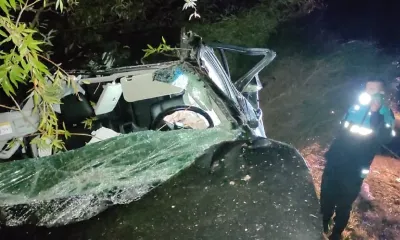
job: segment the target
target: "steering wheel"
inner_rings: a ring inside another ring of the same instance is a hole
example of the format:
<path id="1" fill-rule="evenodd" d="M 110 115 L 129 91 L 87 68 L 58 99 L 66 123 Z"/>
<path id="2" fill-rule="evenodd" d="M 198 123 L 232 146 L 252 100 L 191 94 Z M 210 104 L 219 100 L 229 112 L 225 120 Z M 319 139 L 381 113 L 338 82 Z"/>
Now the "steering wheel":
<path id="1" fill-rule="evenodd" d="M 162 112 L 155 118 L 150 127 L 151 130 L 156 130 L 167 131 L 181 129 L 199 129 L 196 127 L 191 126 L 187 123 L 195 124 L 199 122 L 193 122 L 193 117 L 202 118 L 205 122 L 207 126 L 204 128 L 211 128 L 215 126 L 209 114 L 202 109 L 194 106 L 187 106 L 183 105 L 181 106 L 177 106 L 169 108 Z M 185 117 L 180 121 L 175 121 L 181 117 Z M 184 112 L 180 115 L 179 112 Z M 182 120 L 186 120 L 186 124 L 184 121 Z"/>

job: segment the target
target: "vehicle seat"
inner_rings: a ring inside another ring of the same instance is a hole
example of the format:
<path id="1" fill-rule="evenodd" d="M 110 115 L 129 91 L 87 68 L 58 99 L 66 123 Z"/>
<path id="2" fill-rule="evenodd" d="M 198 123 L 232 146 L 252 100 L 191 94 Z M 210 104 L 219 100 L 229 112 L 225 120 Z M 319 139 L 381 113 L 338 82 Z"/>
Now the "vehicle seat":
<path id="1" fill-rule="evenodd" d="M 94 110 L 90 103 L 87 99 L 82 93 L 78 93 L 78 97 L 74 94 L 68 95 L 61 99 L 62 104 L 60 105 L 61 113 L 61 117 L 64 122 L 66 126 L 72 126 L 76 124 L 80 124 L 87 119 L 95 116 Z"/>
<path id="2" fill-rule="evenodd" d="M 60 108 L 61 112 L 60 116 L 62 121 L 65 123 L 67 130 L 73 133 L 87 134 L 87 136 L 73 135 L 67 139 L 65 137 L 63 140 L 65 144 L 66 149 L 69 150 L 80 148 L 85 146 L 87 142 L 89 142 L 91 138 L 90 136 L 91 132 L 98 126 L 93 125 L 93 129 L 85 129 L 82 122 L 88 118 L 95 117 L 95 113 L 93 108 L 88 100 L 84 94 L 78 92 L 78 97 L 74 94 L 68 95 L 61 99 L 62 104 L 60 104 Z"/>

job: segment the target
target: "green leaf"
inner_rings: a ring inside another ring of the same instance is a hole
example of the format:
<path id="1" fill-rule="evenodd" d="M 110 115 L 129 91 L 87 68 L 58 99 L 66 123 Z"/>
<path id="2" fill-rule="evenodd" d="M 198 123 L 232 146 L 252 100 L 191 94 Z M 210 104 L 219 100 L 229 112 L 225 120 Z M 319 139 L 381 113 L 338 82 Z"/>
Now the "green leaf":
<path id="1" fill-rule="evenodd" d="M 9 37 L 7 35 L 4 31 L 0 30 L 0 35 L 6 38 Z"/>
<path id="2" fill-rule="evenodd" d="M 152 50 L 155 49 L 149 44 L 147 44 L 148 48 Z"/>
<path id="3" fill-rule="evenodd" d="M 58 149 L 63 149 L 63 142 L 62 144 L 61 140 L 54 140 L 53 142 L 53 146 Z"/>
<path id="4" fill-rule="evenodd" d="M 40 122 L 39 127 L 37 128 L 41 129 L 45 126 L 47 118 L 46 120 L 46 118 L 42 116 Z"/>
<path id="5" fill-rule="evenodd" d="M 45 42 L 38 41 L 33 39 L 32 34 L 33 36 L 32 32 L 28 37 L 25 38 L 25 42 L 28 48 L 32 50 L 32 49 L 38 51 L 38 52 L 42 52 L 42 50 L 37 46 L 42 44 Z"/>
<path id="6" fill-rule="evenodd" d="M 90 81 L 86 80 L 85 80 L 81 82 L 85 84 L 90 84 Z"/>
<path id="7" fill-rule="evenodd" d="M 63 2 L 64 1 L 60 0 L 60 11 L 63 12 L 64 4 L 63 6 Z"/>
<path id="8" fill-rule="evenodd" d="M 26 42 L 24 41 L 18 48 L 19 52 L 21 56 L 24 56 L 29 52 L 28 49 Z"/>
<path id="9" fill-rule="evenodd" d="M 40 139 L 37 137 L 33 139 L 30 141 L 30 144 L 34 145 L 39 146 Z"/>
<path id="10" fill-rule="evenodd" d="M 14 67 L 10 72 L 10 79 L 11 83 L 16 87 L 14 88 L 18 88 L 18 82 L 17 78 L 18 78 L 17 74 L 14 70 Z"/>
<path id="11" fill-rule="evenodd" d="M 36 30 L 27 28 L 28 29 L 24 29 L 23 32 L 28 33 L 37 33 L 37 31 Z"/>
<path id="12" fill-rule="evenodd" d="M 13 85 L 17 88 L 18 88 L 18 84 L 21 83 L 26 84 L 25 80 L 25 76 L 23 72 L 23 69 L 18 65 L 13 65 L 10 72 L 10 79 Z"/>
<path id="13" fill-rule="evenodd" d="M 57 116 L 55 114 L 51 114 L 49 115 L 50 119 L 54 120 L 52 122 L 58 123 L 57 122 Z"/>
<path id="14" fill-rule="evenodd" d="M 10 81 L 7 77 L 3 77 L 3 80 L 1 81 L 1 85 L 3 89 L 3 90 L 6 94 L 7 96 L 11 96 L 11 94 L 15 95 L 15 91 L 13 87 L 10 82 Z"/>
<path id="15" fill-rule="evenodd" d="M 31 62 L 30 61 L 31 66 L 32 66 L 38 70 L 37 72 L 35 69 L 33 69 L 35 74 L 40 75 L 44 74 L 47 75 L 51 75 L 49 71 L 48 70 L 47 66 L 42 63 L 42 62 L 35 58 L 30 58 Z"/>
<path id="16" fill-rule="evenodd" d="M 164 37 L 162 35 L 162 41 L 165 45 L 166 43 L 166 41 Z"/>
<path id="17" fill-rule="evenodd" d="M 0 83 L 7 75 L 7 66 L 5 65 L 1 65 L 0 68 Z"/>
<path id="18" fill-rule="evenodd" d="M 17 142 L 17 139 L 12 139 L 7 145 L 6 150 L 10 150 L 13 146 L 14 147 Z"/>
<path id="19" fill-rule="evenodd" d="M 0 7 L 7 16 L 9 16 L 8 8 L 10 7 L 10 6 L 7 1 L 3 0 L 0 0 Z"/>
<path id="20" fill-rule="evenodd" d="M 63 12 L 64 7 L 63 0 L 57 0 L 56 5 L 56 10 L 59 9 L 60 9 L 61 12 Z"/>
<path id="21" fill-rule="evenodd" d="M 37 46 L 39 44 L 32 44 L 29 46 L 32 50 L 33 49 L 39 52 L 43 52 L 43 50 Z"/>
<path id="22" fill-rule="evenodd" d="M 38 104 L 39 106 L 39 97 L 36 91 L 33 93 L 34 110 L 35 112 L 37 109 Z"/>
<path id="23" fill-rule="evenodd" d="M 0 46 L 1 45 L 12 40 L 12 37 L 10 36 L 8 37 L 2 41 L 0 42 Z"/>
<path id="24" fill-rule="evenodd" d="M 26 60 L 24 59 L 26 58 L 21 58 L 20 63 L 21 63 L 24 74 L 25 75 L 29 73 L 30 69 L 30 67 L 28 65 Z"/>
<path id="25" fill-rule="evenodd" d="M 16 9 L 16 4 L 15 0 L 9 0 L 11 6 L 15 11 Z"/>
<path id="26" fill-rule="evenodd" d="M 14 65 L 12 70 L 16 75 L 17 77 L 21 79 L 25 78 L 24 69 L 23 69 L 18 65 Z"/>
<path id="27" fill-rule="evenodd" d="M 143 59 L 146 58 L 150 55 L 147 51 L 143 57 Z"/>

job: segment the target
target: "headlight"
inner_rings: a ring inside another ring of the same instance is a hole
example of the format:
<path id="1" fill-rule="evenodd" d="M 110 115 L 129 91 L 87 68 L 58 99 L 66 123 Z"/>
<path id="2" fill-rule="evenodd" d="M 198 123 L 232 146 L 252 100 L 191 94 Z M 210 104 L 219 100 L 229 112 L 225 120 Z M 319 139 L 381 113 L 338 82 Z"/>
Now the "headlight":
<path id="1" fill-rule="evenodd" d="M 371 102 L 372 98 L 368 93 L 364 92 L 365 93 L 360 94 L 359 99 L 360 104 L 364 105 L 368 105 Z"/>

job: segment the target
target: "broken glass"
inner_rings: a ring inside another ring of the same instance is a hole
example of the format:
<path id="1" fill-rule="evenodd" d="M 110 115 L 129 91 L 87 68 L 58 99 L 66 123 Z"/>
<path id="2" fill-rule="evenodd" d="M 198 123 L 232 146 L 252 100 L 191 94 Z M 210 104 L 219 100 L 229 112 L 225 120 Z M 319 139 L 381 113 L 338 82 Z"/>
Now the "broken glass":
<path id="1" fill-rule="evenodd" d="M 181 130 L 164 132 L 154 131 L 143 131 L 120 136 L 91 144 L 79 149 L 47 157 L 9 162 L 0 164 L 0 223 L 12 226 L 26 224 L 32 224 L 48 226 L 61 225 L 90 218 L 96 215 L 111 205 L 120 204 L 125 204 L 138 199 L 155 187 L 166 181 L 179 172 L 189 166 L 210 147 L 221 142 L 233 140 L 239 135 L 239 131 L 216 128 L 201 130 Z"/>

